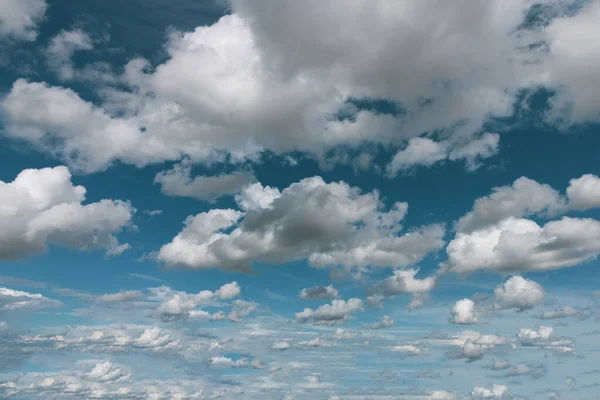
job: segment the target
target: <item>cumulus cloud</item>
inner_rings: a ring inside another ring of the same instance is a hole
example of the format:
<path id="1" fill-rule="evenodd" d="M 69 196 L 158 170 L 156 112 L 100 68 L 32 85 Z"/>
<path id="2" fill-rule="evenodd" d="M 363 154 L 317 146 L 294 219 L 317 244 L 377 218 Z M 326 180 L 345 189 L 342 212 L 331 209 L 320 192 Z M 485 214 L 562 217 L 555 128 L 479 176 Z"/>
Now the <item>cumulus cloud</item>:
<path id="1" fill-rule="evenodd" d="M 215 209 L 186 218 L 184 229 L 170 242 L 160 249 L 157 259 L 168 264 L 176 264 L 198 269 L 212 268 L 246 270 L 255 262 L 265 262 L 278 263 L 305 258 L 314 266 L 321 267 L 342 265 L 347 267 L 382 266 L 402 266 L 414 264 L 424 258 L 426 254 L 443 246 L 444 228 L 439 225 L 427 226 L 399 235 L 402 228 L 399 223 L 407 211 L 406 203 L 395 203 L 388 212 L 384 210 L 377 192 L 362 194 L 359 189 L 342 182 L 325 183 L 321 177 L 311 177 L 292 184 L 281 192 L 255 184 L 245 189 L 236 199 L 245 212 L 229 209 Z"/>
<path id="2" fill-rule="evenodd" d="M 494 384 L 491 389 L 479 386 L 475 387 L 471 393 L 471 396 L 475 399 L 492 399 L 497 398 L 495 399 L 503 398 L 507 391 L 507 387 L 503 385 Z"/>
<path id="3" fill-rule="evenodd" d="M 591 174 L 587 174 L 578 178 L 570 180 L 564 196 L 550 186 L 525 177 L 521 177 L 514 181 L 512 185 L 492 188 L 492 194 L 475 200 L 472 210 L 458 220 L 455 225 L 455 229 L 461 233 L 468 233 L 495 225 L 510 217 L 518 218 L 530 216 L 537 216 L 546 217 L 573 210 L 582 211 L 600 207 L 600 178 Z"/>
<path id="4" fill-rule="evenodd" d="M 525 0 L 513 1 L 509 7 L 496 0 L 473 7 L 468 1 L 453 7 L 437 1 L 435 8 L 418 1 L 400 2 L 381 0 L 377 8 L 363 0 L 348 6 L 344 1 L 332 0 L 325 5 L 315 0 L 301 9 L 291 1 L 283 2 L 231 1 L 231 13 L 209 26 L 201 26 L 190 32 L 171 32 L 166 43 L 167 60 L 155 66 L 140 58 L 129 61 L 118 81 L 122 86 L 103 91 L 102 101 L 97 106 L 85 101 L 71 90 L 18 80 L 3 105 L 7 134 L 24 140 L 85 172 L 105 169 L 117 160 L 139 166 L 187 157 L 196 162 L 254 158 L 264 149 L 281 154 L 297 150 L 320 156 L 326 150 L 372 143 L 397 145 L 429 133 L 439 143 L 449 143 L 447 151 L 425 150 L 421 158 L 401 156 L 399 166 L 417 162 L 432 163 L 439 158 L 466 159 L 469 169 L 496 151 L 497 136 L 477 136 L 488 118 L 511 116 L 520 91 L 545 87 L 557 91 L 551 107 L 569 123 L 598 120 L 596 89 L 588 82 L 597 82 L 595 43 L 583 46 L 578 37 L 595 38 L 594 22 L 600 7 L 595 3 L 534 28 L 524 23 L 532 2 Z M 44 0 L 12 0 L 1 11 L 4 32 L 33 40 L 33 28 L 45 9 Z M 361 106 L 361 102 L 382 99 L 397 106 L 392 113 Z M 465 24 L 466 9 L 481 24 Z M 541 52 L 535 44 L 546 43 L 549 51 Z M 333 38 L 325 43 L 323 37 Z"/>
<path id="5" fill-rule="evenodd" d="M 419 271 L 418 269 L 409 269 L 407 270 L 395 270 L 394 275 L 385 279 L 382 283 L 371 288 L 371 291 L 375 293 L 381 293 L 387 296 L 392 296 L 404 294 L 425 294 L 431 291 L 435 286 L 438 278 L 433 276 L 422 279 L 415 278 Z"/>
<path id="6" fill-rule="evenodd" d="M 338 294 L 338 290 L 333 287 L 333 285 L 329 285 L 327 286 L 316 286 L 309 288 L 302 289 L 300 293 L 300 298 L 307 299 L 333 299 L 337 298 Z"/>
<path id="7" fill-rule="evenodd" d="M 131 374 L 124 371 L 118 366 L 108 361 L 104 361 L 106 362 L 97 363 L 93 368 L 86 376 L 89 379 L 100 382 L 120 383 L 130 381 L 131 379 Z"/>
<path id="8" fill-rule="evenodd" d="M 504 283 L 498 286 L 494 291 L 496 302 L 495 307 L 502 309 L 514 308 L 520 311 L 531 309 L 541 302 L 545 296 L 545 292 L 542 286 L 535 282 L 524 278 L 520 276 L 513 276 Z"/>
<path id="9" fill-rule="evenodd" d="M 557 308 L 553 310 L 549 311 L 544 311 L 540 316 L 540 318 L 546 320 L 557 319 L 576 316 L 579 317 L 584 317 L 583 313 L 579 310 L 573 307 L 569 306 L 564 306 L 566 307 Z"/>
<path id="10" fill-rule="evenodd" d="M 577 210 L 584 210 L 596 208 L 600 208 L 600 179 L 598 176 L 590 174 L 586 174 L 578 178 L 570 180 L 566 191 L 570 208 Z"/>
<path id="11" fill-rule="evenodd" d="M 296 321 L 300 323 L 306 323 L 310 321 L 317 325 L 332 325 L 346 322 L 348 319 L 350 314 L 364 310 L 362 299 L 352 298 L 347 301 L 343 300 L 334 300 L 329 304 L 323 305 L 315 310 L 308 308 L 306 308 L 301 312 L 295 314 Z"/>
<path id="12" fill-rule="evenodd" d="M 467 169 L 472 170 L 476 169 L 479 165 L 480 160 L 491 157 L 498 152 L 499 138 L 499 134 L 489 133 L 484 133 L 481 137 L 475 138 L 467 143 L 461 144 L 453 144 L 449 141 L 443 141 L 437 142 L 431 139 L 423 137 L 411 138 L 404 149 L 396 153 L 387 167 L 387 173 L 391 176 L 395 176 L 398 172 L 409 170 L 417 166 L 431 166 L 445 160 L 449 160 L 453 161 L 462 159 L 466 161 Z"/>
<path id="13" fill-rule="evenodd" d="M 49 67 L 55 71 L 61 80 L 69 80 L 74 78 L 75 72 L 71 57 L 78 51 L 92 50 L 94 46 L 91 37 L 80 29 L 75 29 L 68 31 L 64 30 L 53 37 L 46 51 L 46 56 Z"/>
<path id="14" fill-rule="evenodd" d="M 457 400 L 458 397 L 455 393 L 447 391 L 433 391 L 429 396 L 428 400 Z"/>
<path id="15" fill-rule="evenodd" d="M 0 181 L 0 197 L 2 204 L 0 208 L 0 218 L 3 228 L 0 234 L 0 259 L 12 260 L 44 252 L 50 244 L 83 250 L 102 248 L 110 255 L 115 255 L 127 249 L 127 245 L 120 245 L 115 235 L 131 224 L 131 219 L 135 210 L 129 203 L 118 200 L 104 200 L 84 205 L 86 190 L 83 186 L 74 186 L 71 182 L 71 175 L 67 167 L 60 167 L 37 169 L 27 169 L 20 172 L 14 180 L 7 183 Z"/>
<path id="16" fill-rule="evenodd" d="M 509 217 L 521 217 L 538 214 L 549 214 L 558 212 L 564 208 L 565 203 L 559 192 L 555 190 L 550 186 L 525 177 L 521 177 L 513 182 L 511 186 L 494 187 L 491 195 L 476 200 L 471 211 L 457 221 L 456 226 L 457 231 L 467 233 L 494 225 Z"/>
<path id="17" fill-rule="evenodd" d="M 224 319 L 220 313 L 211 314 L 196 308 L 201 305 L 209 305 L 217 300 L 229 300 L 238 296 L 242 292 L 238 283 L 235 281 L 224 285 L 214 292 L 207 290 L 203 290 L 197 293 L 190 293 L 183 291 L 176 291 L 166 286 L 150 289 L 150 297 L 154 300 L 160 302 L 156 310 L 156 315 L 161 319 L 166 322 L 184 319 L 188 317 L 203 318 L 213 321 Z M 233 308 L 237 309 L 241 300 L 236 300 L 233 304 Z"/>
<path id="18" fill-rule="evenodd" d="M 394 346 L 391 350 L 400 354 L 405 357 L 421 356 L 429 353 L 429 349 L 424 346 L 419 346 L 410 344 L 408 345 L 402 345 Z"/>
<path id="19" fill-rule="evenodd" d="M 37 292 L 37 294 L 15 290 L 4 287 L 0 287 L 0 311 L 33 311 L 50 307 L 57 307 L 63 304 L 59 301 L 47 298 Z"/>
<path id="20" fill-rule="evenodd" d="M 518 271 L 544 271 L 573 266 L 595 258 L 600 254 L 600 222 L 590 218 L 576 218 L 564 217 L 559 220 L 547 222 L 543 227 L 530 220 L 510 217 L 493 226 L 469 233 L 459 233 L 447 246 L 448 261 L 441 264 L 445 270 L 460 273 L 467 273 L 483 270 L 503 272 Z"/>
<path id="21" fill-rule="evenodd" d="M 213 176 L 196 176 L 192 178 L 191 173 L 191 167 L 188 163 L 175 165 L 172 169 L 158 173 L 153 182 L 160 184 L 162 193 L 171 196 L 189 197 L 212 202 L 221 197 L 227 195 L 234 195 L 240 192 L 246 186 L 252 183 L 255 179 L 254 175 L 249 172 L 234 172 L 227 174 L 221 174 Z"/>
<path id="22" fill-rule="evenodd" d="M 47 8 L 47 4 L 45 0 L 4 0 L 0 6 L 0 37 L 5 36 L 11 37 L 19 40 L 32 41 L 36 39 L 38 25 L 43 18 Z"/>
<path id="23" fill-rule="evenodd" d="M 389 315 L 384 315 L 382 319 L 379 321 L 372 323 L 368 324 L 364 324 L 363 327 L 367 329 L 378 329 L 390 327 L 394 325 L 395 321 L 388 316 Z"/>
<path id="24" fill-rule="evenodd" d="M 479 321 L 479 315 L 475 308 L 475 303 L 471 300 L 466 298 L 456 302 L 451 311 L 452 315 L 449 322 L 456 324 L 477 324 Z"/>

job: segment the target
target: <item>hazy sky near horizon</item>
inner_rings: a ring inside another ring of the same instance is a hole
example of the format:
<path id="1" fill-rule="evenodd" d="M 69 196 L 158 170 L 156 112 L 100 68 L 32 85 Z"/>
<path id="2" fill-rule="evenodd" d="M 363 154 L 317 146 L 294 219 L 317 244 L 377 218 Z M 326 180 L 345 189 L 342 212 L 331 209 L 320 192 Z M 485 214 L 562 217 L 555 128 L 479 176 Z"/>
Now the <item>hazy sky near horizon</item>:
<path id="1" fill-rule="evenodd" d="M 0 399 L 193 399 L 340 400 L 599 399 L 600 271 L 600 0 L 443 1 L 439 0 L 144 0 L 0 0 Z"/>

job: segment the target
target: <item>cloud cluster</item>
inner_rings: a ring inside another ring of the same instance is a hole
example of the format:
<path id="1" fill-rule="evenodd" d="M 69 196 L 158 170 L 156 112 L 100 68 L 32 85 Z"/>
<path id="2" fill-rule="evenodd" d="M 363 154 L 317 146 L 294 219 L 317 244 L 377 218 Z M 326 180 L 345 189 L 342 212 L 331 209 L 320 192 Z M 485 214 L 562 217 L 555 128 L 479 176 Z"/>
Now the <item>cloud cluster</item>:
<path id="1" fill-rule="evenodd" d="M 44 252 L 49 245 L 55 245 L 82 250 L 105 249 L 108 255 L 118 255 L 128 248 L 129 244 L 120 244 L 114 235 L 130 225 L 135 210 L 129 203 L 118 200 L 102 200 L 84 205 L 86 190 L 83 186 L 74 186 L 71 182 L 71 175 L 67 167 L 59 167 L 39 169 L 27 169 L 20 172 L 14 180 L 7 183 L 0 181 L 0 218 L 3 228 L 0 234 L 0 259 L 10 260 Z"/>
<path id="2" fill-rule="evenodd" d="M 311 177 L 292 184 L 281 192 L 255 183 L 244 189 L 236 198 L 241 210 L 225 209 L 214 209 L 188 218 L 183 229 L 172 241 L 161 248 L 156 258 L 168 264 L 181 265 L 197 269 L 212 268 L 246 270 L 255 262 L 280 263 L 305 258 L 314 266 L 321 267 L 342 265 L 348 268 L 371 266 L 402 266 L 411 265 L 423 259 L 425 255 L 442 247 L 444 230 L 441 225 L 426 226 L 400 235 L 400 223 L 407 211 L 407 204 L 398 202 L 385 212 L 377 191 L 365 194 L 343 182 L 326 183 L 321 177 Z"/>
<path id="3" fill-rule="evenodd" d="M 201 26 L 190 32 L 171 32 L 166 43 L 167 60 L 155 66 L 145 59 L 134 59 L 125 66 L 123 74 L 112 78 L 115 86 L 101 90 L 102 101 L 94 105 L 69 89 L 18 79 L 2 104 L 7 136 L 22 139 L 84 172 L 103 170 L 118 160 L 139 166 L 187 157 L 196 163 L 254 158 L 265 149 L 280 154 L 297 150 L 321 157 L 326 150 L 375 143 L 397 147 L 406 144 L 390 165 L 391 172 L 417 164 L 433 164 L 441 159 L 466 160 L 468 169 L 497 151 L 499 137 L 479 132 L 489 118 L 510 116 L 521 92 L 543 87 L 554 93 L 547 119 L 571 124 L 598 120 L 598 91 L 592 83 L 598 81 L 596 44 L 583 46 L 580 37 L 594 39 L 596 32 L 594 22 L 600 8 L 597 1 L 568 14 L 563 2 L 545 1 L 559 18 L 547 18 L 544 24 L 533 24 L 527 19 L 534 8 L 529 0 L 517 0 L 509 6 L 497 0 L 475 6 L 465 0 L 453 7 L 436 0 L 434 6 L 415 1 L 378 0 L 376 5 L 362 0 L 349 5 L 339 0 L 315 1 L 301 8 L 290 0 L 285 2 L 231 1 L 231 13 L 209 26 Z M 35 37 L 35 25 L 46 9 L 44 0 L 11 0 L 0 9 L 3 33 L 31 40 Z M 368 104 L 381 100 L 392 105 L 388 111 Z M 472 24 L 465 21 L 467 13 L 480 23 Z"/>
<path id="4" fill-rule="evenodd" d="M 310 321 L 317 325 L 331 325 L 343 323 L 347 321 L 350 314 L 364 310 L 362 299 L 352 298 L 347 301 L 343 300 L 334 300 L 329 304 L 324 305 L 314 310 L 306 307 L 302 312 L 295 313 L 295 319 L 300 323 L 306 323 Z"/>

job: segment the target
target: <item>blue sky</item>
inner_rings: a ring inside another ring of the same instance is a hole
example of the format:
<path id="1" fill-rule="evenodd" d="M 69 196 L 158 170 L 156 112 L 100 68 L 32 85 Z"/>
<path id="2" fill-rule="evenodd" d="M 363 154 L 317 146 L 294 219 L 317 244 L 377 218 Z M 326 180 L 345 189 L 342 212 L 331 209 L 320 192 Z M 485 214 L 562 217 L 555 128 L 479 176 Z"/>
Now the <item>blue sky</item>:
<path id="1" fill-rule="evenodd" d="M 304 1 L 247 0 L 115 1 L 4 0 L 0 10 L 0 399 L 321 399 L 325 400 L 598 399 L 598 361 L 600 218 L 600 91 L 599 0 L 487 1 Z"/>

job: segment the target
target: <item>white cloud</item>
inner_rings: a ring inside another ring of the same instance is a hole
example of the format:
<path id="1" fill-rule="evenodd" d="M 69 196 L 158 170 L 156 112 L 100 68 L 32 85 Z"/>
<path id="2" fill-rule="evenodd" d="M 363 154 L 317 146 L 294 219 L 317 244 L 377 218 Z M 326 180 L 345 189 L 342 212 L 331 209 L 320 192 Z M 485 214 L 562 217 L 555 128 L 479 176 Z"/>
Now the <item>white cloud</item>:
<path id="1" fill-rule="evenodd" d="M 430 395 L 428 399 L 429 400 L 457 400 L 457 396 L 455 393 L 447 391 L 433 391 Z"/>
<path id="2" fill-rule="evenodd" d="M 63 304 L 59 301 L 47 298 L 40 294 L 35 294 L 27 292 L 15 290 L 4 287 L 0 287 L 0 311 L 15 311 L 28 310 L 33 311 L 50 307 L 57 307 Z"/>
<path id="3" fill-rule="evenodd" d="M 392 296 L 404 294 L 425 294 L 431 291 L 437 283 L 437 277 L 433 276 L 422 279 L 415 278 L 419 271 L 418 269 L 410 269 L 406 270 L 395 270 L 394 275 L 385 279 L 381 284 L 374 286 L 371 290 L 382 293 L 387 296 Z"/>
<path id="4" fill-rule="evenodd" d="M 503 272 L 518 271 L 544 271 L 573 266 L 595 258 L 600 252 L 600 222 L 589 218 L 576 218 L 564 217 L 559 220 L 549 222 L 542 226 L 530 220 L 525 219 L 509 218 L 493 226 L 469 233 L 459 233 L 447 246 L 448 261 L 441 264 L 445 270 L 460 273 L 468 273 L 480 270 L 486 270 Z"/>
<path id="5" fill-rule="evenodd" d="M 359 189 L 343 182 L 325 183 L 321 177 L 311 177 L 292 184 L 280 193 L 253 185 L 243 191 L 238 200 L 246 212 L 231 210 L 215 209 L 188 218 L 183 229 L 172 241 L 161 248 L 158 254 L 158 259 L 168 264 L 178 264 L 197 269 L 215 268 L 245 270 L 255 262 L 279 263 L 307 258 L 312 265 L 319 267 L 342 265 L 347 267 L 380 266 L 402 266 L 414 264 L 424 258 L 426 254 L 442 247 L 444 230 L 440 225 L 426 226 L 399 236 L 400 222 L 406 213 L 407 203 L 395 203 L 389 211 L 384 211 L 377 192 L 362 194 Z M 249 201 L 252 196 L 269 200 Z M 232 228 L 228 234 L 222 230 Z"/>
<path id="6" fill-rule="evenodd" d="M 329 285 L 327 286 L 316 286 L 308 288 L 303 289 L 300 293 L 300 298 L 307 299 L 333 299 L 337 298 L 338 294 L 338 290 L 333 287 L 333 285 Z"/>
<path id="7" fill-rule="evenodd" d="M 520 276 L 513 276 L 501 285 L 497 286 L 494 292 L 496 300 L 500 303 L 495 304 L 496 307 L 501 309 L 514 308 L 520 311 L 531 309 L 542 301 L 545 296 L 545 292 L 542 286 L 535 282 L 524 278 Z"/>
<path id="8" fill-rule="evenodd" d="M 449 141 L 443 141 L 437 142 L 431 139 L 423 137 L 418 137 L 410 139 L 406 147 L 402 150 L 396 153 L 387 167 L 387 171 L 390 176 L 395 176 L 398 172 L 409 170 L 416 166 L 431 166 L 443 160 L 465 160 L 467 169 L 472 170 L 476 169 L 479 165 L 480 160 L 491 157 L 498 152 L 499 139 L 499 135 L 494 133 L 484 133 L 481 137 L 475 138 L 466 143 L 460 144 L 454 144 Z"/>
<path id="9" fill-rule="evenodd" d="M 475 399 L 486 399 L 503 398 L 503 397 L 507 391 L 507 387 L 503 385 L 494 384 L 491 389 L 486 389 L 488 388 L 478 386 L 473 389 L 471 396 Z"/>
<path id="10" fill-rule="evenodd" d="M 475 309 L 475 303 L 471 300 L 466 298 L 456 302 L 451 311 L 453 316 L 450 318 L 450 322 L 456 324 L 476 324 L 479 322 L 479 318 L 478 313 Z"/>
<path id="11" fill-rule="evenodd" d="M 241 191 L 242 188 L 252 183 L 255 179 L 254 175 L 249 172 L 236 172 L 211 176 L 196 176 L 192 179 L 191 172 L 191 167 L 188 163 L 175 165 L 172 169 L 158 173 L 153 182 L 160 184 L 162 193 L 171 196 L 189 197 L 212 202 L 221 197 L 227 195 L 234 195 Z"/>
<path id="12" fill-rule="evenodd" d="M 489 1 L 474 7 L 466 0 L 452 7 L 440 1 L 434 8 L 417 1 L 380 0 L 376 8 L 364 0 L 348 5 L 340 0 L 332 0 L 326 5 L 315 0 L 301 8 L 289 0 L 282 6 L 275 2 L 232 1 L 232 12 L 213 24 L 184 33 L 170 33 L 166 47 L 169 58 L 156 66 L 143 59 L 132 60 L 116 80 L 129 90 L 112 88 L 101 92 L 103 101 L 95 107 L 70 90 L 18 80 L 3 104 L 7 135 L 25 140 L 85 172 L 105 169 L 117 160 L 139 166 L 188 157 L 194 162 L 210 162 L 231 155 L 233 161 L 254 157 L 264 149 L 280 153 L 297 150 L 321 156 L 324 151 L 341 146 L 356 147 L 365 143 L 400 144 L 427 132 L 441 143 L 449 142 L 450 153 L 425 151 L 426 157 L 407 160 L 430 163 L 443 156 L 449 159 L 466 159 L 468 169 L 477 167 L 477 160 L 490 156 L 497 150 L 497 136 L 477 137 L 486 119 L 511 115 L 520 90 L 544 86 L 560 90 L 554 101 L 554 110 L 570 109 L 569 121 L 579 122 L 598 119 L 596 87 L 588 82 L 597 82 L 597 46 L 593 40 L 579 41 L 580 37 L 595 38 L 595 23 L 599 7 L 596 1 L 573 15 L 552 20 L 548 26 L 522 28 L 531 1 L 518 0 L 507 6 L 499 0 Z M 43 0 L 13 0 L 2 10 L 5 30 L 31 39 L 35 36 L 30 29 L 45 7 Z M 396 116 L 357 107 L 349 99 L 384 99 L 400 105 Z M 545 41 L 549 51 L 541 52 L 535 44 Z M 465 23 L 467 13 L 480 24 Z"/>
<path id="13" fill-rule="evenodd" d="M 71 58 L 77 51 L 92 50 L 94 46 L 91 37 L 79 29 L 69 31 L 63 30 L 53 37 L 46 51 L 46 55 L 48 64 L 58 75 L 61 80 L 69 80 L 75 78 L 75 70 Z"/>
<path id="14" fill-rule="evenodd" d="M 45 0 L 4 0 L 0 5 L 0 36 L 6 36 L 21 40 L 32 41 L 36 39 L 38 25 L 43 18 L 48 5 Z"/>
<path id="15" fill-rule="evenodd" d="M 390 327 L 394 325 L 395 321 L 388 316 L 389 315 L 384 315 L 382 319 L 379 321 L 372 323 L 368 324 L 364 324 L 363 327 L 367 329 L 378 329 Z"/>
<path id="16" fill-rule="evenodd" d="M 363 302 L 357 298 L 352 298 L 347 301 L 343 300 L 334 300 L 329 304 L 324 305 L 315 310 L 308 308 L 306 308 L 301 312 L 295 314 L 295 320 L 301 323 L 306 323 L 312 320 L 316 325 L 332 325 L 346 322 L 350 314 L 361 311 L 364 311 Z"/>
<path id="17" fill-rule="evenodd" d="M 117 293 L 109 294 L 105 294 L 98 297 L 96 301 L 100 303 L 114 303 L 132 301 L 137 299 L 144 295 L 142 292 L 137 290 L 130 290 L 126 291 L 122 291 Z"/>
<path id="18" fill-rule="evenodd" d="M 86 376 L 89 379 L 100 382 L 120 383 L 130 381 L 131 379 L 131 374 L 125 372 L 119 367 L 108 361 L 104 361 L 106 362 L 97 363 L 93 368 Z"/>
<path id="19" fill-rule="evenodd" d="M 190 293 L 183 291 L 176 291 L 166 286 L 150 289 L 152 299 L 160 301 L 160 303 L 156 309 L 156 313 L 159 318 L 167 322 L 183 319 L 188 317 L 203 318 L 213 321 L 224 319 L 223 313 L 216 313 L 212 315 L 202 310 L 196 309 L 200 305 L 209 305 L 217 299 L 224 300 L 229 300 L 240 295 L 241 291 L 239 284 L 235 281 L 224 285 L 214 292 L 207 290 L 203 290 L 197 293 Z M 232 306 L 236 309 L 246 303 L 240 300 L 235 300 Z"/>
<path id="20" fill-rule="evenodd" d="M 235 281 L 231 282 L 222 286 L 215 292 L 215 296 L 223 300 L 231 299 L 236 297 L 240 295 L 241 291 L 239 284 Z"/>
<path id="21" fill-rule="evenodd" d="M 110 254 L 115 251 L 124 251 L 114 235 L 130 224 L 132 216 L 135 210 L 129 203 L 117 200 L 101 200 L 97 202 L 83 205 L 86 188 L 72 185 L 70 171 L 65 167 L 30 169 L 21 171 L 13 182 L 7 183 L 0 181 L 0 218 L 3 228 L 0 234 L 0 259 L 15 259 L 46 251 L 48 244 L 84 250 L 103 248 Z"/>
<path id="22" fill-rule="evenodd" d="M 427 347 L 408 344 L 410 345 L 403 345 L 393 346 L 391 349 L 392 351 L 400 353 L 404 356 L 421 356 L 429 353 L 429 349 Z"/>
<path id="23" fill-rule="evenodd" d="M 287 341 L 280 341 L 272 344 L 271 349 L 279 351 L 282 351 L 287 350 L 291 348 L 291 344 Z"/>

